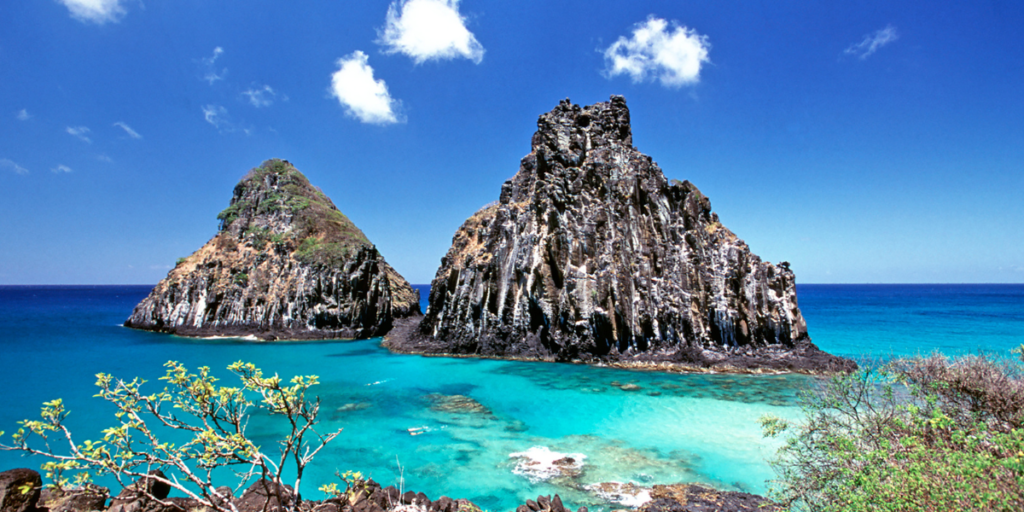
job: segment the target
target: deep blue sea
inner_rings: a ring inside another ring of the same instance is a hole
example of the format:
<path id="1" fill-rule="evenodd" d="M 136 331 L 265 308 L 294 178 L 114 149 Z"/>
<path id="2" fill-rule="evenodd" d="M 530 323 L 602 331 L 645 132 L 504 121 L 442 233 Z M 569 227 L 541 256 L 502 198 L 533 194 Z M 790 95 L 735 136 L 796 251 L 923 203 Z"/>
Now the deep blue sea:
<path id="1" fill-rule="evenodd" d="M 589 484 L 613 481 L 644 484 L 698 481 L 726 489 L 763 493 L 772 473 L 766 462 L 778 445 L 761 437 L 757 418 L 767 413 L 798 420 L 795 396 L 812 378 L 799 376 L 668 375 L 572 365 L 394 355 L 379 347 L 380 340 L 269 343 L 234 340 L 194 340 L 131 330 L 119 326 L 151 288 L 147 286 L 25 287 L 0 286 L 0 426 L 6 442 L 20 419 L 36 417 L 41 403 L 61 396 L 71 411 L 68 423 L 79 440 L 100 438 L 99 430 L 114 423 L 111 407 L 94 396 L 95 373 L 103 372 L 126 378 L 142 376 L 155 391 L 166 361 L 173 359 L 192 367 L 208 365 L 229 385 L 233 376 L 223 368 L 237 360 L 251 361 L 272 375 L 319 374 L 322 384 L 313 389 L 323 398 L 322 429 L 345 429 L 314 461 L 304 481 L 304 498 L 319 498 L 318 485 L 335 480 L 334 471 L 359 470 L 385 485 L 403 483 L 405 489 L 471 499 L 490 511 L 505 511 L 536 495 L 558 493 L 569 506 L 604 510 L 610 507 L 584 487 Z M 797 294 L 813 340 L 826 352 L 867 359 L 941 351 L 951 355 L 987 351 L 1002 355 L 1024 342 L 1024 285 L 800 285 Z M 577 479 L 550 481 L 523 471 L 511 454 L 524 452 L 542 456 L 550 452 L 572 454 L 584 463 Z M 436 407 L 447 396 L 469 396 L 486 410 L 453 413 Z M 248 433 L 266 448 L 272 446 L 275 427 L 264 418 L 255 418 Z M 0 451 L 0 469 L 40 463 Z M 623 384 L 637 384 L 638 390 L 622 390 Z"/>

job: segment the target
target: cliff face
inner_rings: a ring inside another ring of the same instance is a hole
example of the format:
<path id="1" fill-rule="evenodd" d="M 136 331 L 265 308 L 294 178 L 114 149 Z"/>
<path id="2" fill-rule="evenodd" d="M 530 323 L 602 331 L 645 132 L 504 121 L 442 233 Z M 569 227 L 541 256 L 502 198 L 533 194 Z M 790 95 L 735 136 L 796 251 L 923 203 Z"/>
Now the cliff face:
<path id="1" fill-rule="evenodd" d="M 427 313 L 416 332 L 390 337 L 387 343 L 396 350 L 558 360 L 675 361 L 711 365 L 729 356 L 729 364 L 782 366 L 792 362 L 767 363 L 807 352 L 826 358 L 822 364 L 847 364 L 810 345 L 805 323 L 797 304 L 794 275 L 787 263 L 773 265 L 752 254 L 746 244 L 720 223 L 707 197 L 689 182 L 668 181 L 652 159 L 633 148 L 629 112 L 623 97 L 613 96 L 610 101 L 582 108 L 566 100 L 539 119 L 530 154 L 522 160 L 519 172 L 504 184 L 498 201 L 479 210 L 458 230 L 432 284 Z"/>
<path id="2" fill-rule="evenodd" d="M 154 289 L 148 297 L 138 304 L 125 326 L 189 336 L 254 336 L 264 339 L 362 338 L 382 335 L 391 329 L 394 319 L 419 314 L 419 294 L 383 258 L 362 232 L 318 189 L 287 161 L 271 160 L 249 172 L 235 188 L 229 207 L 218 216 L 222 225 L 217 235 L 191 256 L 182 259 Z"/>

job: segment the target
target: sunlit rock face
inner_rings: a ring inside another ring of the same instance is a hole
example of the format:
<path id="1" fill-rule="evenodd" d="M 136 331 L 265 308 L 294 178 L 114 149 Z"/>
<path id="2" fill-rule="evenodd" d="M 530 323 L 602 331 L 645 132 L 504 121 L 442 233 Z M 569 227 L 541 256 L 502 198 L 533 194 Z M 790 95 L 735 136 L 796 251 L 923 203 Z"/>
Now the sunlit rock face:
<path id="1" fill-rule="evenodd" d="M 762 359 L 788 359 L 796 352 L 820 353 L 809 341 L 806 325 L 797 304 L 794 275 L 786 262 L 774 266 L 751 253 L 747 245 L 719 222 L 709 200 L 691 182 L 668 181 L 656 163 L 633 146 L 629 111 L 623 98 L 615 95 L 607 102 L 581 107 L 566 100 L 539 118 L 530 153 L 521 162 L 519 172 L 502 186 L 499 200 L 477 212 L 457 231 L 432 284 L 426 317 L 409 339 L 388 340 L 396 350 L 559 360 L 655 360 L 713 364 L 725 356 L 752 355 Z M 846 363 L 821 353 L 834 363 Z"/>
<path id="2" fill-rule="evenodd" d="M 222 224 L 217 235 L 195 253 L 181 260 L 135 309 L 125 326 L 190 336 L 252 336 L 264 339 L 362 338 L 382 335 L 391 329 L 394 319 L 419 314 L 419 293 L 387 263 L 370 241 L 325 195 L 287 161 L 270 160 L 249 172 L 236 187 L 229 207 L 218 216 Z"/>

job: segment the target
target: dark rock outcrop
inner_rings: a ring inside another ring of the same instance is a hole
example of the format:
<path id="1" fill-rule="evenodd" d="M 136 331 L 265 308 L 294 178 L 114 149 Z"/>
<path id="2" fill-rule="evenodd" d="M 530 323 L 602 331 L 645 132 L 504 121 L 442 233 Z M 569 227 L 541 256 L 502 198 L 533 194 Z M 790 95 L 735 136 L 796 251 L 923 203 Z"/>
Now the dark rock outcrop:
<path id="1" fill-rule="evenodd" d="M 290 506 L 294 498 L 294 492 L 291 486 L 277 484 L 271 481 L 261 479 L 250 485 L 242 495 L 232 502 L 239 512 L 279 512 Z"/>
<path id="2" fill-rule="evenodd" d="M 110 489 L 93 484 L 86 484 L 77 488 L 69 489 L 61 489 L 51 488 L 43 489 L 39 500 L 38 509 L 50 512 L 85 512 L 105 510 Z"/>
<path id="3" fill-rule="evenodd" d="M 40 496 L 42 482 L 40 474 L 32 469 L 24 468 L 17 468 L 0 472 L 0 512 L 27 512 L 34 509 Z"/>
<path id="4" fill-rule="evenodd" d="M 572 512 L 571 508 L 568 508 L 564 506 L 559 495 L 555 494 L 554 497 L 542 495 L 538 497 L 536 501 L 531 500 L 527 500 L 525 504 L 521 505 L 516 508 L 516 512 Z M 578 508 L 577 512 L 589 512 L 586 506 Z"/>
<path id="5" fill-rule="evenodd" d="M 652 500 L 639 508 L 639 512 L 779 512 L 783 508 L 763 497 L 742 492 L 728 491 L 720 491 L 704 486 L 692 484 L 680 484 L 676 485 L 655 485 L 651 492 Z"/>
<path id="6" fill-rule="evenodd" d="M 166 499 L 172 487 L 167 482 L 167 477 L 160 469 L 148 471 L 148 476 L 139 478 L 136 482 L 126 487 L 115 497 L 111 501 L 108 512 L 165 512 L 166 506 L 159 502 Z"/>
<path id="7" fill-rule="evenodd" d="M 287 161 L 270 160 L 249 172 L 235 188 L 229 207 L 218 216 L 222 223 L 219 233 L 191 256 L 182 259 L 136 308 L 124 326 L 187 336 L 255 336 L 262 339 L 364 338 L 382 335 L 391 329 L 395 318 L 419 316 L 419 293 L 387 263 L 370 241 L 330 200 Z"/>
<path id="8" fill-rule="evenodd" d="M 0 512 L 78 512 L 132 510 L 140 512 L 208 512 L 213 510 L 192 498 L 168 497 L 169 486 L 152 478 L 141 478 L 121 491 L 108 508 L 104 506 L 110 490 L 93 484 L 67 489 L 44 489 L 40 494 L 41 480 L 39 473 L 29 469 L 15 469 L 0 473 Z M 423 492 L 407 491 L 403 493 L 394 486 L 383 487 L 372 479 L 357 481 L 343 493 L 322 501 L 299 500 L 291 486 L 262 479 L 253 483 L 237 498 L 230 501 L 238 512 L 282 512 L 289 510 L 308 512 L 481 512 L 481 508 L 470 500 L 442 496 L 434 502 Z M 651 499 L 635 511 L 641 512 L 728 512 L 779 511 L 780 507 L 763 497 L 739 492 L 727 492 L 692 484 L 656 485 L 648 489 Z M 557 495 L 542 495 L 516 508 L 516 512 L 573 512 Z M 216 492 L 230 499 L 232 489 L 220 486 Z M 577 512 L 588 512 L 586 506 L 578 508 Z M 149 472 L 161 477 L 163 473 Z"/>
<path id="9" fill-rule="evenodd" d="M 385 343 L 396 351 L 565 361 L 606 362 L 627 366 L 748 371 L 831 371 L 855 368 L 854 363 L 823 353 L 811 343 L 796 299 L 795 278 L 787 262 L 776 265 L 762 261 L 712 213 L 710 201 L 691 182 L 668 181 L 653 160 L 633 147 L 629 111 L 623 98 L 614 95 L 610 101 L 582 108 L 566 100 L 539 118 L 530 153 L 522 160 L 519 172 L 502 186 L 499 200 L 477 212 L 457 231 L 433 281 L 426 315 L 417 329 L 402 325 Z"/>

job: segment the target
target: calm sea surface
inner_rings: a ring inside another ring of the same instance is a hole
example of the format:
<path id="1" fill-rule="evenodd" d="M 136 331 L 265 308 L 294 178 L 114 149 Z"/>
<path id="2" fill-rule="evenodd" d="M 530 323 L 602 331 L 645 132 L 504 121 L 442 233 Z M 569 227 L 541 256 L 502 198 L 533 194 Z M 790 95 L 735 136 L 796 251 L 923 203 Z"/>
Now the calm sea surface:
<path id="1" fill-rule="evenodd" d="M 359 470 L 385 485 L 403 482 L 406 489 L 426 492 L 433 500 L 442 495 L 470 498 L 490 511 L 508 510 L 536 495 L 558 493 L 568 505 L 607 509 L 584 485 L 612 481 L 648 484 L 699 480 L 721 488 L 763 493 L 772 474 L 765 461 L 778 446 L 761 438 L 756 418 L 767 413 L 796 419 L 795 394 L 811 380 L 801 376 L 666 375 L 570 365 L 392 355 L 379 346 L 379 340 L 273 344 L 232 340 L 193 340 L 130 330 L 119 326 L 150 289 L 146 286 L 56 287 L 0 287 L 0 427 L 6 441 L 20 419 L 37 417 L 40 403 L 62 396 L 71 412 L 69 423 L 78 440 L 100 438 L 99 430 L 114 423 L 111 408 L 93 396 L 96 373 L 146 378 L 154 391 L 164 362 L 177 359 L 190 367 L 209 366 L 229 385 L 233 377 L 223 368 L 237 360 L 251 361 L 272 375 L 318 374 L 323 383 L 314 390 L 323 398 L 322 429 L 344 428 L 344 432 L 315 459 L 303 485 L 304 498 L 321 498 L 317 486 L 334 480 L 334 471 Z M 1024 341 L 1024 285 L 799 285 L 799 301 L 814 341 L 825 351 L 858 358 L 881 358 L 939 351 L 952 355 L 988 351 L 1004 355 Z M 511 453 L 544 453 L 544 449 L 573 455 L 584 462 L 582 475 L 572 480 L 544 480 L 521 474 Z M 266 448 L 272 446 L 275 427 L 265 418 L 255 418 L 248 433 Z M 458 394 L 481 404 L 472 412 L 455 412 L 439 406 Z M 0 470 L 18 466 L 38 467 L 38 462 L 0 451 Z M 623 384 L 637 384 L 638 390 L 622 390 Z"/>

